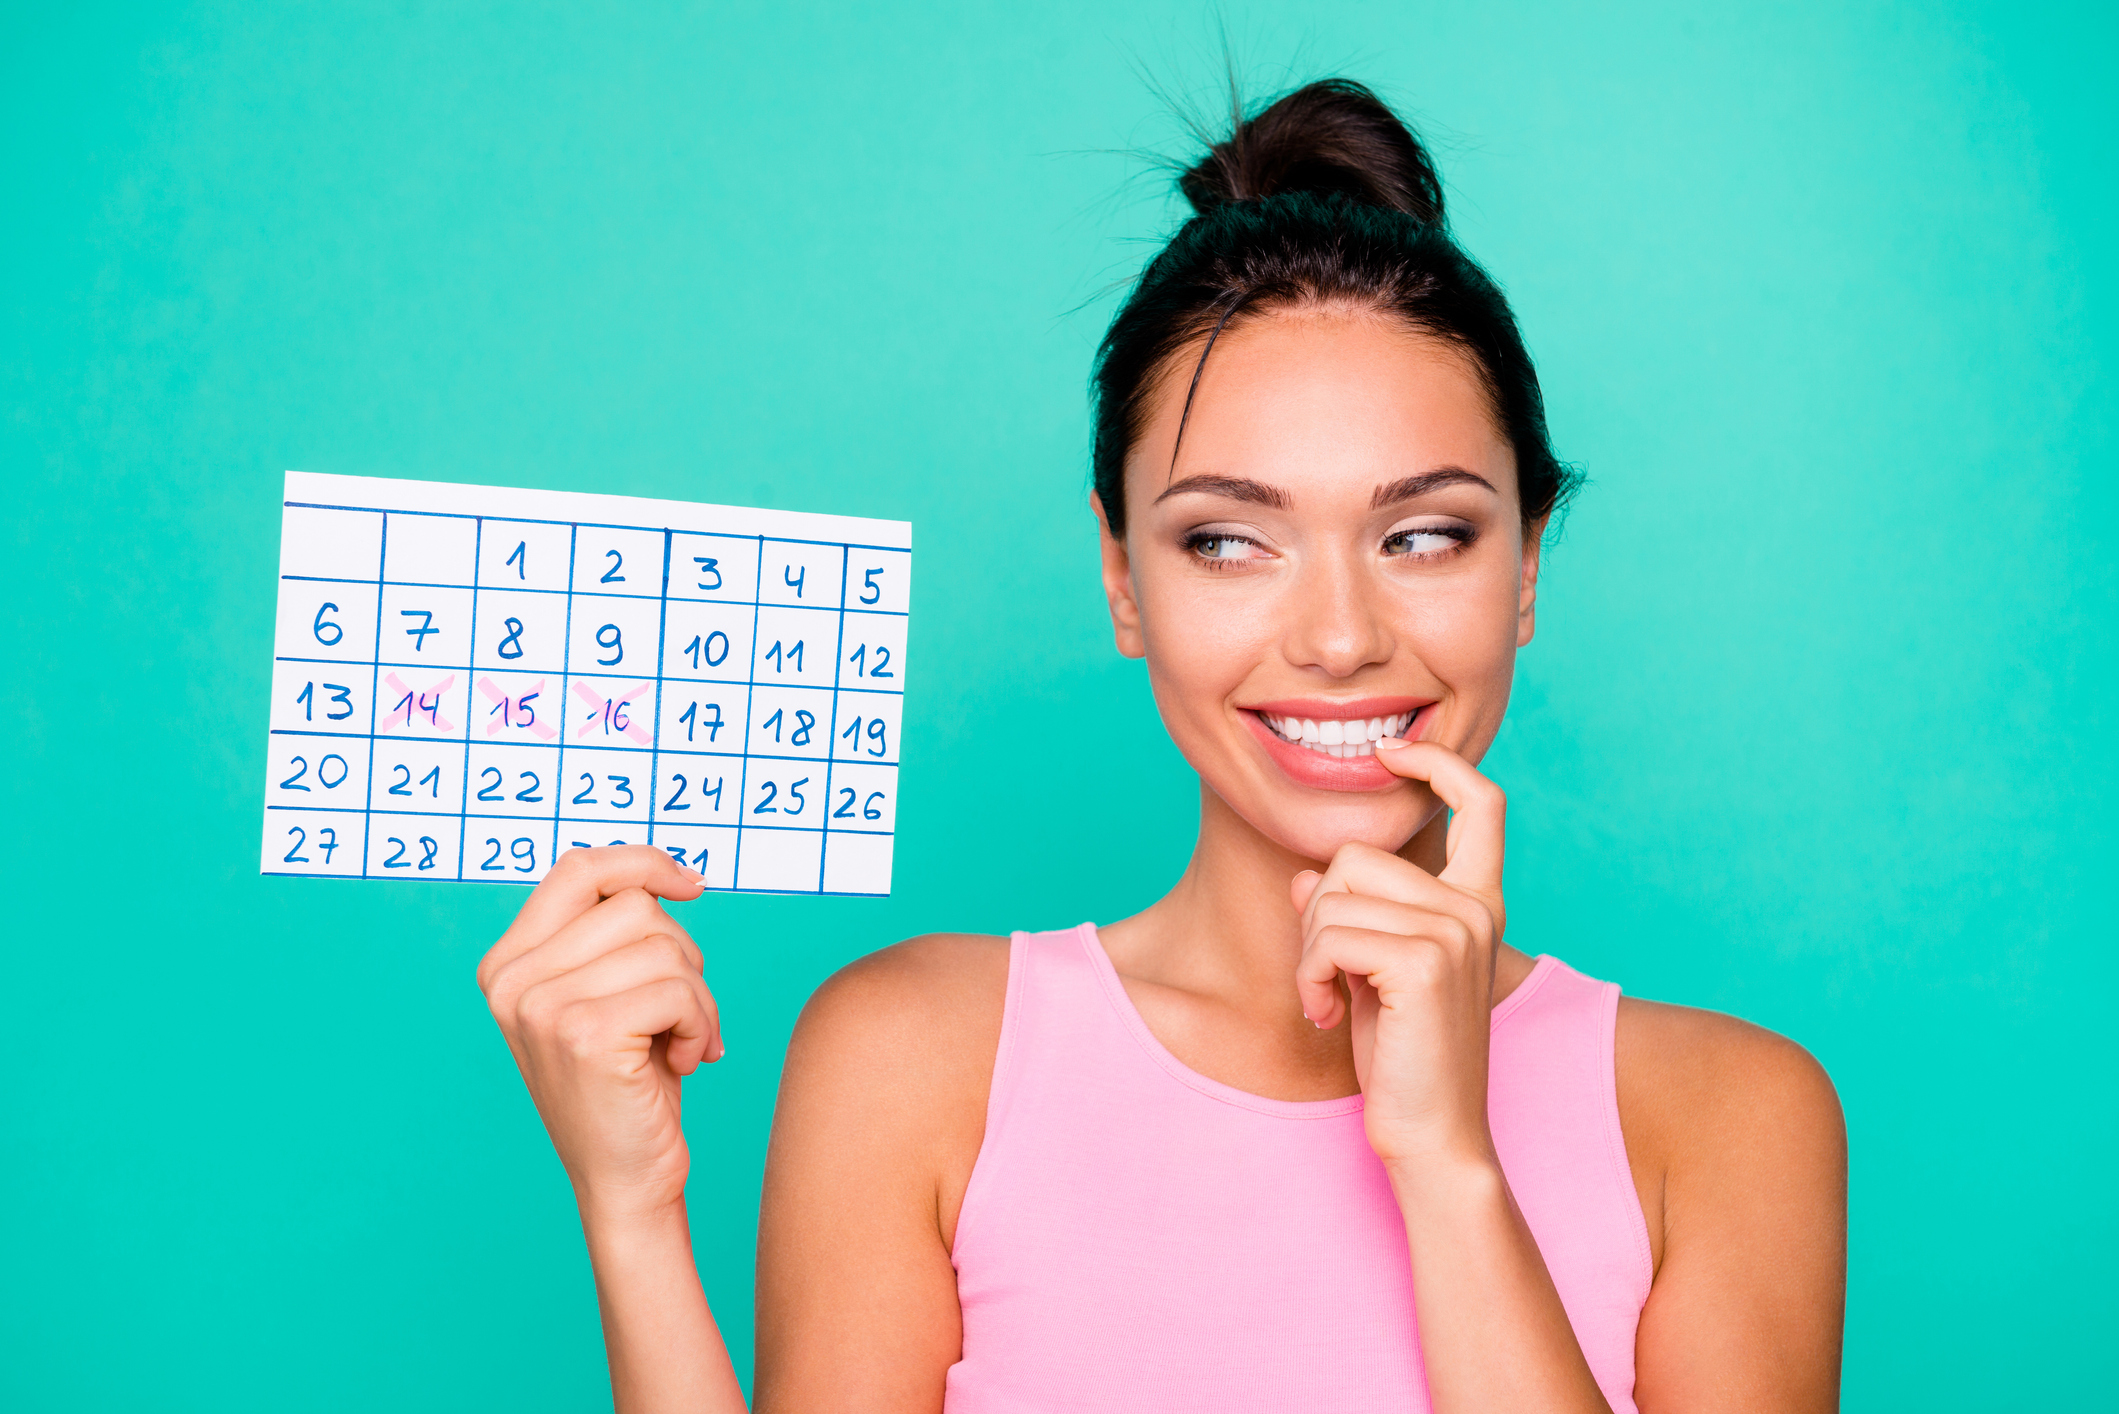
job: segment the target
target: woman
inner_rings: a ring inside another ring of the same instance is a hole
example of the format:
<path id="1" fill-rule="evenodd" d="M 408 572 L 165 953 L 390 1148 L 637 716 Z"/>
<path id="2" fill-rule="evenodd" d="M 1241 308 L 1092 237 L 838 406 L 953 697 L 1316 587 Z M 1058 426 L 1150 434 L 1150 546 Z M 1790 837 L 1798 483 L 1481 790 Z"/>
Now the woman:
<path id="1" fill-rule="evenodd" d="M 1541 534 L 1571 481 L 1548 447 L 1536 378 L 1502 296 L 1445 234 L 1440 183 L 1415 137 L 1364 88 L 1336 80 L 1299 89 L 1241 125 L 1182 178 L 1197 213 L 1144 273 L 1104 342 L 1096 375 L 1095 511 L 1117 648 L 1145 660 L 1165 724 L 1203 782 L 1199 841 L 1184 876 L 1146 912 L 1099 930 L 914 939 L 853 964 L 818 990 L 790 1044 L 770 1151 L 759 1240 L 758 1408 L 971 1411 L 1045 1409 L 1811 1410 L 1836 1406 L 1844 1259 L 1844 1135 L 1830 1081 L 1795 1044 L 1719 1015 L 1642 1002 L 1504 942 L 1503 797 L 1474 767 L 1500 727 L 1517 650 L 1532 637 Z M 484 988 L 574 1183 L 596 1275 L 620 1410 L 741 1410 L 741 1393 L 696 1276 L 686 1228 L 679 1079 L 722 1053 L 699 950 L 655 900 L 695 898 L 703 883 L 663 853 L 614 847 L 565 856 L 480 967 Z"/>

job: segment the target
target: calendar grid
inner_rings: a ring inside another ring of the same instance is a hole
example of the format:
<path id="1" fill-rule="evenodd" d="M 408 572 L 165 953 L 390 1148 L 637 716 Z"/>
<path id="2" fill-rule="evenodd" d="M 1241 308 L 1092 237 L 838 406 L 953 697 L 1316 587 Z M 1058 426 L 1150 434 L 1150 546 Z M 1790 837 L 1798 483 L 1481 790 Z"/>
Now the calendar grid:
<path id="1" fill-rule="evenodd" d="M 909 563 L 909 527 L 889 523 L 613 497 L 289 474 L 284 519 L 263 870 L 284 875 L 535 882 L 571 843 L 650 843 L 703 870 L 717 891 L 887 894 L 895 823 Z M 372 624 L 337 606 L 372 605 Z M 852 813 L 832 821 L 834 791 Z"/>

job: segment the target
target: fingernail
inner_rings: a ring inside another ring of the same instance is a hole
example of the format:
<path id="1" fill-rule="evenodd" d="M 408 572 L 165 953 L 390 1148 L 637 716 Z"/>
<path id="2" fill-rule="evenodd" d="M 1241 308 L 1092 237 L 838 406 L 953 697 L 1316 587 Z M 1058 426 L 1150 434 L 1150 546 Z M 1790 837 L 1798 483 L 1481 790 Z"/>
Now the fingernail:
<path id="1" fill-rule="evenodd" d="M 713 1055 L 711 1059 L 717 1062 L 725 1055 L 726 1051 L 725 1045 L 718 1040 L 716 1041 Z"/>
<path id="2" fill-rule="evenodd" d="M 685 872 L 692 883 L 699 887 L 704 888 L 707 882 L 705 876 L 698 871 L 687 868 Z"/>
<path id="3" fill-rule="evenodd" d="M 1405 739 L 1389 736 L 1378 738 L 1374 745 L 1379 748 L 1401 748 L 1409 744 Z"/>

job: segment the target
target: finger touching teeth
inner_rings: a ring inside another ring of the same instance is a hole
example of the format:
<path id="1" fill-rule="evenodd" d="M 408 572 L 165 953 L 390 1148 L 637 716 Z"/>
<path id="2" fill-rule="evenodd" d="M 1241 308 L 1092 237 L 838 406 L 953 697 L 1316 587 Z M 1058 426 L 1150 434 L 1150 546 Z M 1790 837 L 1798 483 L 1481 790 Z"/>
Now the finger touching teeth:
<path id="1" fill-rule="evenodd" d="M 1370 718 L 1300 718 L 1260 712 L 1260 717 L 1273 732 L 1286 741 L 1321 754 L 1342 758 L 1373 755 L 1376 741 L 1403 736 L 1417 712 L 1409 712 Z"/>

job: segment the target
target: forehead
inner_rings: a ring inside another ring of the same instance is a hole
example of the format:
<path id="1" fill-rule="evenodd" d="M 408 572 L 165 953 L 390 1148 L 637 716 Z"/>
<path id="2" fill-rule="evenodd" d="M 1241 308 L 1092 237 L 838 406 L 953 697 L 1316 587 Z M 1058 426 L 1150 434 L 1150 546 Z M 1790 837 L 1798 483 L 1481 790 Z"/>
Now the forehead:
<path id="1" fill-rule="evenodd" d="M 1489 394 L 1468 357 L 1446 342 L 1418 333 L 1396 319 L 1369 311 L 1311 309 L 1273 312 L 1224 330 L 1204 364 L 1179 446 L 1178 424 L 1204 339 L 1174 355 L 1149 398 L 1150 414 L 1127 463 L 1129 502 L 1143 507 L 1173 477 L 1172 450 L 1177 449 L 1175 477 L 1207 473 L 1248 477 L 1317 497 L 1340 492 L 1366 500 L 1375 485 L 1443 466 L 1464 466 L 1514 494 L 1514 456 L 1496 424 Z"/>

